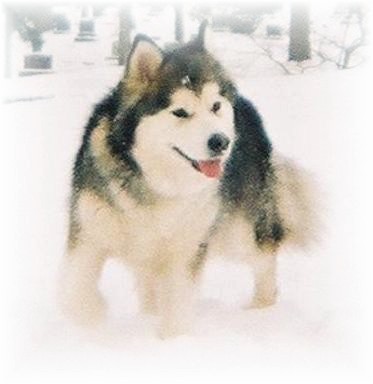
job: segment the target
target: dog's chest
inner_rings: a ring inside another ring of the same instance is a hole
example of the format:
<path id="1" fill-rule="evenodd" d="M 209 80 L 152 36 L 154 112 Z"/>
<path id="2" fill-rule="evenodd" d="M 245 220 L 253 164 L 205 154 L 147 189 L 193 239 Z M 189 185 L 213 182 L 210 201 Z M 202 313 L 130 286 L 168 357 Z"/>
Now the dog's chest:
<path id="1" fill-rule="evenodd" d="M 206 198 L 201 201 L 191 200 L 165 202 L 152 206 L 138 208 L 125 212 L 124 226 L 129 229 L 129 240 L 130 248 L 135 252 L 127 255 L 135 260 L 145 257 L 177 257 L 188 258 L 193 256 L 200 242 L 204 240 L 210 227 L 213 223 L 215 219 L 217 211 L 217 206 L 215 200 L 211 198 Z"/>
<path id="2" fill-rule="evenodd" d="M 172 253 L 178 255 L 183 254 L 187 257 L 192 257 L 200 242 L 204 241 L 210 228 L 215 221 L 218 209 L 218 202 L 214 193 L 206 193 L 192 198 L 176 199 L 169 199 L 148 205 L 140 205 L 124 191 L 115 198 L 119 209 L 116 214 L 118 221 L 111 224 L 118 226 L 120 236 L 111 243 L 120 251 L 125 249 L 127 258 L 137 260 L 150 257 L 159 253 Z"/>
<path id="3" fill-rule="evenodd" d="M 192 257 L 198 246 L 206 237 L 210 228 L 215 221 L 218 209 L 218 199 L 214 193 L 205 193 L 192 198 L 176 199 L 170 199 L 147 205 L 139 204 L 125 191 L 116 194 L 115 201 L 115 207 L 111 207 L 105 202 L 91 194 L 86 193 L 81 196 L 79 207 L 79 216 L 86 237 L 98 247 L 102 247 L 108 250 L 114 255 L 124 256 L 128 261 L 135 262 L 163 254 L 185 255 L 181 257 Z"/>
<path id="4" fill-rule="evenodd" d="M 133 200 L 124 193 L 118 201 L 122 210 L 121 216 L 125 226 L 131 228 L 134 232 L 146 234 L 147 233 L 152 234 L 159 239 L 166 240 L 172 239 L 179 234 L 181 235 L 186 234 L 191 231 L 200 231 L 209 226 L 216 216 L 217 206 L 216 198 L 212 195 L 208 194 L 192 198 L 176 199 L 171 199 L 158 202 L 154 204 L 144 206 L 136 204 Z"/>

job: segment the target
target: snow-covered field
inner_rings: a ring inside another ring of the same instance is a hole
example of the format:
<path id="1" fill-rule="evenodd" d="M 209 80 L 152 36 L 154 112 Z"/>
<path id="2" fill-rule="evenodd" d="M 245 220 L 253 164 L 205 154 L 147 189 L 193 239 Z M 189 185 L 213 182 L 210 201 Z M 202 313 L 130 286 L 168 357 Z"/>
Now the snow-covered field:
<path id="1" fill-rule="evenodd" d="M 275 147 L 313 172 L 321 190 L 323 226 L 319 242 L 307 252 L 284 252 L 280 257 L 279 279 L 280 295 L 278 303 L 269 309 L 248 311 L 241 308 L 251 294 L 251 277 L 248 267 L 211 259 L 204 274 L 195 329 L 192 334 L 167 341 L 159 341 L 154 332 L 155 320 L 139 315 L 132 277 L 122 266 L 112 263 L 106 267 L 101 287 L 110 305 L 110 317 L 106 326 L 94 332 L 77 329 L 60 316 L 55 301 L 56 272 L 63 253 L 66 229 L 69 176 L 84 124 L 94 103 L 119 79 L 122 69 L 107 62 L 90 60 L 97 52 L 98 45 L 83 46 L 86 61 L 94 64 L 83 65 L 76 47 L 70 57 L 71 69 L 49 75 L 13 79 L 7 83 L 1 136 L 2 194 L 4 225 L 4 242 L 2 248 L 2 287 L 4 310 L 2 329 L 4 333 L 2 364 L 7 368 L 7 382 L 34 383 L 63 383 L 80 380 L 92 382 L 238 383 L 271 383 L 280 381 L 307 383 L 369 383 L 372 335 L 369 331 L 371 299 L 369 271 L 372 265 L 369 207 L 370 190 L 368 186 L 371 130 L 369 115 L 368 68 L 359 68 L 349 71 L 327 71 L 286 77 L 270 62 L 263 59 L 251 61 L 249 41 L 223 34 L 224 48 L 219 54 L 236 79 L 243 93 L 252 99 L 261 112 Z"/>

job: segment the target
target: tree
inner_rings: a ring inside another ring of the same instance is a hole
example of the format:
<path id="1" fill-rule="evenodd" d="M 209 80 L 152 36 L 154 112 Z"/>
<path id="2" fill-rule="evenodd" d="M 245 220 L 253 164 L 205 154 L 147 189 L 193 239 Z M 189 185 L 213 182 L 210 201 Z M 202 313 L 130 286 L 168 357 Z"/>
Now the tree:
<path id="1" fill-rule="evenodd" d="M 11 39 L 14 28 L 13 25 L 13 20 L 10 14 L 9 8 L 8 7 L 4 7 L 5 15 L 5 57 L 4 74 L 6 78 L 10 77 L 11 75 L 11 49 L 12 51 L 11 43 Z"/>
<path id="2" fill-rule="evenodd" d="M 366 44 L 366 38 L 365 19 L 364 21 L 365 15 L 364 9 L 361 4 L 347 5 L 346 16 L 344 20 L 345 29 L 343 35 L 343 40 L 339 47 L 341 49 L 339 58 L 337 66 L 341 69 L 345 69 L 349 68 L 353 57 L 357 50 L 358 50 Z M 353 28 L 355 33 L 349 33 Z"/>
<path id="3" fill-rule="evenodd" d="M 42 38 L 42 34 L 46 31 L 53 29 L 53 17 L 51 8 L 45 5 L 35 5 L 31 6 L 21 5 L 17 5 L 13 6 L 8 6 L 8 12 L 12 19 L 12 24 L 18 32 L 23 40 L 31 44 L 33 52 L 39 52 L 42 48 L 44 41 Z"/>
<path id="4" fill-rule="evenodd" d="M 183 5 L 181 4 L 175 4 L 175 40 L 179 43 L 183 43 L 184 39 L 184 28 L 183 9 Z"/>
<path id="5" fill-rule="evenodd" d="M 131 46 L 131 32 L 133 25 L 131 14 L 131 9 L 128 4 L 121 7 L 119 11 L 119 30 L 118 53 L 118 57 L 119 57 L 118 61 L 119 65 L 124 65 L 130 52 Z"/>
<path id="6" fill-rule="evenodd" d="M 359 3 L 355 4 L 344 4 L 338 5 L 332 16 L 332 20 L 333 29 L 329 30 L 325 27 L 323 31 L 312 31 L 315 37 L 314 42 L 315 48 L 314 53 L 321 59 L 322 63 L 334 63 L 338 69 L 351 69 L 363 63 L 366 59 L 364 49 L 367 45 L 367 14 L 366 5 Z"/>
<path id="7" fill-rule="evenodd" d="M 293 61 L 301 62 L 306 60 L 311 59 L 310 29 L 310 23 L 309 10 L 308 5 L 300 3 L 293 3 L 291 7 L 290 35 L 289 45 L 288 60 Z"/>

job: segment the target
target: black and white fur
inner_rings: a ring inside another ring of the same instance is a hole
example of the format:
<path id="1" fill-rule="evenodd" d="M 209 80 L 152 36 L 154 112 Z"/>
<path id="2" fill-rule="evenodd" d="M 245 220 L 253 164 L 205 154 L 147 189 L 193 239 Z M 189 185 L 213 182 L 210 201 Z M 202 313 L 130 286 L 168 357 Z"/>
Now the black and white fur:
<path id="1" fill-rule="evenodd" d="M 240 94 L 218 61 L 205 48 L 205 24 L 195 40 L 170 52 L 164 52 L 145 36 L 139 36 L 135 39 L 124 76 L 118 85 L 95 109 L 86 127 L 74 166 L 70 210 L 69 238 L 60 287 L 60 299 L 64 310 L 80 323 L 95 324 L 104 317 L 106 305 L 98 288 L 98 281 L 105 262 L 109 257 L 116 257 L 131 267 L 136 276 L 141 306 L 144 311 L 160 314 L 159 333 L 161 337 L 174 336 L 188 331 L 192 323 L 196 286 L 208 250 L 221 251 L 235 237 L 246 244 L 247 259 L 254 267 L 256 287 L 252 305 L 258 307 L 273 304 L 276 296 L 276 255 L 280 246 L 288 241 L 299 244 L 305 240 L 312 221 L 308 190 L 302 172 L 289 162 L 275 155 L 258 113 L 252 104 Z M 199 164 L 211 162 L 225 168 L 221 178 L 215 176 L 217 166 L 204 173 Z M 217 151 L 211 146 L 212 136 L 224 137 L 225 145 Z M 205 176 L 211 171 L 214 177 Z"/>

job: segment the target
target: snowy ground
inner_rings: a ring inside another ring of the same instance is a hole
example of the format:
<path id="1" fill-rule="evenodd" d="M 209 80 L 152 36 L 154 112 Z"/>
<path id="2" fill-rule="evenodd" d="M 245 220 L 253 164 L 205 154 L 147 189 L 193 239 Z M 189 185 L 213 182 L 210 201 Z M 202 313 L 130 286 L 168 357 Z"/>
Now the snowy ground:
<path id="1" fill-rule="evenodd" d="M 270 309 L 246 311 L 240 307 L 251 294 L 251 276 L 247 266 L 214 260 L 208 264 L 203 280 L 198 319 L 193 334 L 168 341 L 159 341 L 154 334 L 154 319 L 144 318 L 137 313 L 137 302 L 131 274 L 115 263 L 108 265 L 103 276 L 102 289 L 110 304 L 110 318 L 106 327 L 98 332 L 88 332 L 75 328 L 59 315 L 55 302 L 56 271 L 64 249 L 69 176 L 84 124 L 94 103 L 119 79 L 122 69 L 104 61 L 92 60 L 92 65 L 83 64 L 75 45 L 68 71 L 42 76 L 14 79 L 6 84 L 5 124 L 2 131 L 1 154 L 5 184 L 1 201 L 5 219 L 2 290 L 7 309 L 3 317 L 5 342 L 2 361 L 8 369 L 7 382 L 65 383 L 69 380 L 89 380 L 93 382 L 178 382 L 267 383 L 282 380 L 292 383 L 369 382 L 367 370 L 371 337 L 367 307 L 371 306 L 368 271 L 371 266 L 367 216 L 369 191 L 366 187 L 369 132 L 367 106 L 362 91 L 366 89 L 367 70 L 363 68 L 344 72 L 328 72 L 286 77 L 271 63 L 262 59 L 251 61 L 250 46 L 240 37 L 223 35 L 225 49 L 220 54 L 245 94 L 253 100 L 263 115 L 269 132 L 277 149 L 296 160 L 314 173 L 322 191 L 324 227 L 319 244 L 307 252 L 281 254 L 279 274 L 280 297 L 278 303 Z M 98 42 L 84 47 L 86 63 L 97 53 Z M 21 101 L 36 97 L 35 101 Z"/>

